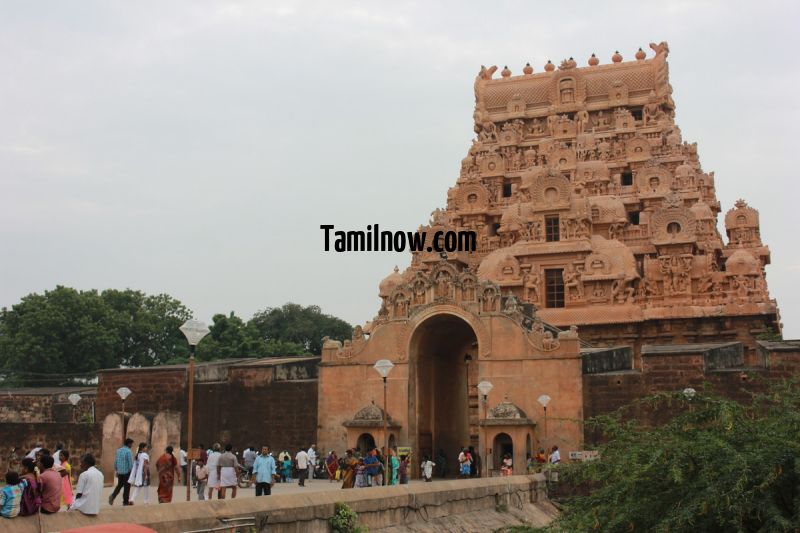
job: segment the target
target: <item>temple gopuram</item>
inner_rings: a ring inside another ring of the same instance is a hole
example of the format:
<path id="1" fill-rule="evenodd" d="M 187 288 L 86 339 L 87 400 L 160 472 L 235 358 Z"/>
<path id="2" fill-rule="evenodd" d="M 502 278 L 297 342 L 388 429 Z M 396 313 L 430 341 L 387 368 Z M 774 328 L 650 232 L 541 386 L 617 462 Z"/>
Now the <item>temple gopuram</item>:
<path id="1" fill-rule="evenodd" d="M 475 80 L 474 138 L 454 186 L 448 190 L 446 209 L 437 209 L 421 231 L 473 230 L 477 236 L 477 250 L 457 253 L 414 252 L 410 268 L 390 274 L 379 286 L 381 305 L 378 315 L 343 343 L 326 341 L 320 366 L 319 441 L 324 449 L 388 444 L 410 446 L 419 458 L 444 450 L 452 460 L 461 446 L 476 445 L 489 468 L 495 468 L 504 453 L 511 453 L 517 466 L 524 465 L 526 453 L 555 443 L 565 450 L 580 450 L 585 436 L 578 422 L 596 410 L 593 373 L 616 372 L 609 386 L 630 387 L 623 397 L 651 391 L 647 377 L 661 371 L 659 358 L 672 357 L 662 368 L 678 385 L 710 371 L 731 371 L 765 364 L 756 337 L 781 330 L 777 305 L 769 294 L 764 272 L 771 254 L 760 238 L 758 212 L 741 200 L 725 212 L 725 237 L 717 229 L 722 208 L 716 196 L 714 173 L 702 170 L 696 144 L 684 141 L 676 121 L 667 61 L 669 49 L 665 42 L 650 45 L 650 58 L 641 48 L 630 62 L 615 52 L 611 64 L 601 65 L 593 54 L 584 68 L 571 58 L 556 66 L 549 61 L 539 74 L 528 64 L 518 76 L 505 67 L 495 79 L 497 67 L 481 68 Z M 379 359 L 390 359 L 395 365 L 388 378 L 389 404 L 383 407 L 382 380 L 371 367 Z M 493 384 L 485 398 L 476 386 L 483 380 Z M 679 372 L 673 364 L 685 355 L 687 361 Z"/>

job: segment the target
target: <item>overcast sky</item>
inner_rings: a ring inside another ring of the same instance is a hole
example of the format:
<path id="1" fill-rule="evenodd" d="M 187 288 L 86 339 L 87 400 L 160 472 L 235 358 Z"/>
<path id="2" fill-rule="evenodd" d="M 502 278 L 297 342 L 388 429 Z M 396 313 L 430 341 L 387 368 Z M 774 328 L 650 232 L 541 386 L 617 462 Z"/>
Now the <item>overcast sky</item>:
<path id="1" fill-rule="evenodd" d="M 321 224 L 359 230 L 374 222 L 392 230 L 414 230 L 444 203 L 472 139 L 473 80 L 481 64 L 507 66 L 516 74 L 528 60 L 539 73 L 546 61 L 573 56 L 582 66 L 593 51 L 606 64 L 617 48 L 629 60 L 638 47 L 666 39 L 678 121 L 686 141 L 697 142 L 703 169 L 716 171 L 716 188 L 725 213 L 740 196 L 761 211 L 762 238 L 773 251 L 767 278 L 772 296 L 778 299 L 787 337 L 800 338 L 797 162 L 799 62 L 796 41 L 800 10 L 796 2 L 507 2 L 109 2 L 24 1 L 0 3 L 0 306 L 12 306 L 22 296 L 61 284 L 78 288 L 132 288 L 175 296 L 207 322 L 214 313 L 233 311 L 247 319 L 257 310 L 290 302 L 316 305 L 355 324 L 371 319 L 378 311 L 377 285 L 395 265 L 408 266 L 409 253 L 324 253 Z"/>

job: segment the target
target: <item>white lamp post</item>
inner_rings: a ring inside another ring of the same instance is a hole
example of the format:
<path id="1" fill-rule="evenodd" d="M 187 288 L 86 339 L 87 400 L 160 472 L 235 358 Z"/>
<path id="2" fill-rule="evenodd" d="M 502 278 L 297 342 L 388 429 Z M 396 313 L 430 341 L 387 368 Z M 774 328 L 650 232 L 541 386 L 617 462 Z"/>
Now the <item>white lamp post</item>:
<path id="1" fill-rule="evenodd" d="M 547 437 L 547 406 L 551 400 L 550 396 L 546 394 L 542 394 L 537 401 L 543 406 L 544 412 L 544 434 L 545 440 Z"/>
<path id="2" fill-rule="evenodd" d="M 381 377 L 383 381 L 384 398 L 383 405 L 384 448 L 385 472 L 384 480 L 388 479 L 389 467 L 388 429 L 387 396 L 387 378 L 390 372 L 395 366 L 389 359 L 381 359 L 375 363 L 373 367 Z"/>
<path id="3" fill-rule="evenodd" d="M 133 392 L 129 388 L 125 387 L 121 387 L 116 391 L 122 401 L 123 426 L 123 441 L 126 436 L 126 430 L 127 422 L 125 416 L 125 399 Z"/>
<path id="4" fill-rule="evenodd" d="M 187 470 L 186 488 L 186 499 L 190 502 L 191 496 L 191 483 L 190 483 L 192 468 L 192 443 L 193 405 L 194 371 L 194 359 L 197 344 L 210 332 L 208 327 L 205 323 L 191 319 L 188 320 L 179 328 L 186 338 L 190 347 L 190 354 L 188 374 L 188 403 L 187 426 L 187 452 L 189 455 L 189 467 Z"/>
<path id="5" fill-rule="evenodd" d="M 484 409 L 484 420 L 488 419 L 488 394 L 493 388 L 493 384 L 486 380 L 484 380 L 478 383 L 477 387 L 482 396 L 482 402 Z M 489 448 L 487 440 L 488 435 L 488 431 L 484 425 L 484 450 L 485 460 L 482 473 L 484 478 L 489 476 Z"/>
<path id="6" fill-rule="evenodd" d="M 68 396 L 68 401 L 72 404 L 73 408 L 73 422 L 76 422 L 76 407 L 80 400 L 81 400 L 81 396 L 77 393 L 73 393 Z"/>

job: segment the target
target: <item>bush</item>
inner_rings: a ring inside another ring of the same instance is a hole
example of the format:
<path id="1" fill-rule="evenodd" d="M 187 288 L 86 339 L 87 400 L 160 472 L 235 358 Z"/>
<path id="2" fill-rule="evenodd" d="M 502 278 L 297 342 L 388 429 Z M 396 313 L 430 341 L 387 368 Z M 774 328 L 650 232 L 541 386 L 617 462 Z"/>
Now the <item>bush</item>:
<path id="1" fill-rule="evenodd" d="M 366 528 L 363 528 L 358 525 L 358 514 L 345 504 L 340 502 L 335 504 L 334 515 L 328 520 L 333 533 L 366 533 Z"/>

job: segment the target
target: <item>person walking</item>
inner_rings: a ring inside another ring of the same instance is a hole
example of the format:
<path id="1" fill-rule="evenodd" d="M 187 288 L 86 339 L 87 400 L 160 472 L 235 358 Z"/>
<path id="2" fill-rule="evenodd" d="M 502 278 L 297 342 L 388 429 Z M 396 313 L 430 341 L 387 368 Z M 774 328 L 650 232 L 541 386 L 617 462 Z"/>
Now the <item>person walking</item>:
<path id="1" fill-rule="evenodd" d="M 179 449 L 179 456 L 178 458 L 184 481 L 184 485 L 188 485 L 189 481 L 188 471 L 187 452 L 181 446 Z"/>
<path id="2" fill-rule="evenodd" d="M 327 456 L 325 462 L 326 470 L 330 483 L 336 482 L 336 473 L 338 469 L 338 463 L 339 461 L 335 451 L 331 450 Z"/>
<path id="3" fill-rule="evenodd" d="M 122 447 L 117 450 L 115 455 L 114 468 L 117 479 L 117 484 L 114 490 L 109 496 L 108 501 L 109 505 L 113 505 L 115 499 L 121 490 L 123 494 L 123 505 L 129 505 L 130 484 L 128 482 L 133 466 L 133 456 L 131 451 L 131 447 L 134 441 L 130 438 L 126 438 Z"/>
<path id="4" fill-rule="evenodd" d="M 309 465 L 308 468 L 308 482 L 312 481 L 314 476 L 314 472 L 316 471 L 317 461 L 316 444 L 312 444 L 309 448 L 307 452 Z"/>
<path id="5" fill-rule="evenodd" d="M 99 514 L 100 510 L 104 480 L 103 474 L 95 467 L 96 461 L 93 455 L 87 454 L 82 457 L 80 466 L 82 471 L 78 479 L 76 490 L 75 500 L 70 509 L 72 511 L 78 511 L 84 514 L 93 516 Z"/>
<path id="6" fill-rule="evenodd" d="M 283 460 L 281 460 L 281 481 L 285 483 L 287 482 L 291 483 L 293 481 L 292 476 L 292 459 L 288 452 L 283 452 Z"/>
<path id="7" fill-rule="evenodd" d="M 133 470 L 129 479 L 129 483 L 134 487 L 129 501 L 133 505 L 140 489 L 143 489 L 145 505 L 149 504 L 149 487 L 150 483 L 149 454 L 147 453 L 148 447 L 146 443 L 139 443 Z"/>
<path id="8" fill-rule="evenodd" d="M 301 488 L 305 486 L 305 481 L 308 477 L 309 465 L 309 457 L 307 452 L 301 449 L 295 456 L 295 460 L 298 472 L 298 484 Z"/>
<path id="9" fill-rule="evenodd" d="M 390 474 L 389 485 L 397 485 L 399 482 L 399 470 L 400 462 L 397 456 L 397 453 L 395 449 L 390 449 L 389 465 L 390 469 Z"/>
<path id="10" fill-rule="evenodd" d="M 228 443 L 225 447 L 225 451 L 220 457 L 217 463 L 217 470 L 219 481 L 219 499 L 225 499 L 227 488 L 232 487 L 231 497 L 236 499 L 238 483 L 238 471 L 242 469 L 241 465 L 238 462 L 236 457 L 232 452 L 232 444 Z"/>
<path id="11" fill-rule="evenodd" d="M 271 495 L 271 490 L 274 483 L 274 476 L 276 472 L 276 464 L 274 459 L 270 453 L 270 448 L 267 446 L 263 446 L 260 454 L 255 459 L 252 469 L 253 477 L 251 477 L 251 486 L 255 481 L 255 496 L 267 495 Z"/>
<path id="12" fill-rule="evenodd" d="M 461 452 L 460 452 L 458 457 L 459 467 L 459 478 L 462 479 L 468 478 L 470 474 L 471 463 L 469 453 L 467 448 L 462 448 Z"/>
<path id="13" fill-rule="evenodd" d="M 195 468 L 196 489 L 198 497 L 198 500 L 205 500 L 205 489 L 207 484 L 208 478 L 208 469 L 205 463 L 201 460 L 196 463 Z"/>
<path id="14" fill-rule="evenodd" d="M 258 454 L 257 453 L 254 446 L 250 445 L 247 449 L 245 449 L 242 455 L 244 467 L 248 470 L 248 474 L 252 475 L 255 462 Z"/>
<path id="15" fill-rule="evenodd" d="M 409 480 L 409 474 L 408 469 L 410 462 L 411 458 L 411 454 L 400 456 L 400 464 L 398 470 L 399 484 L 408 484 Z"/>
<path id="16" fill-rule="evenodd" d="M 343 459 L 343 470 L 341 475 L 342 481 L 342 489 L 349 489 L 354 488 L 357 463 L 352 450 L 348 449 L 344 458 Z"/>
<path id="17" fill-rule="evenodd" d="M 425 456 L 421 465 L 422 476 L 425 482 L 432 482 L 433 468 L 437 465 L 432 461 L 426 456 Z"/>
<path id="18" fill-rule="evenodd" d="M 208 473 L 208 499 L 213 500 L 213 492 L 216 488 L 218 492 L 220 487 L 217 467 L 220 456 L 221 445 L 218 443 L 214 443 L 211 450 L 208 454 L 208 459 L 206 465 Z"/>
<path id="19" fill-rule="evenodd" d="M 159 503 L 171 503 L 176 474 L 180 476 L 181 471 L 179 467 L 177 459 L 173 456 L 173 446 L 167 446 L 163 455 L 156 461 L 156 468 L 159 474 L 158 497 Z"/>

